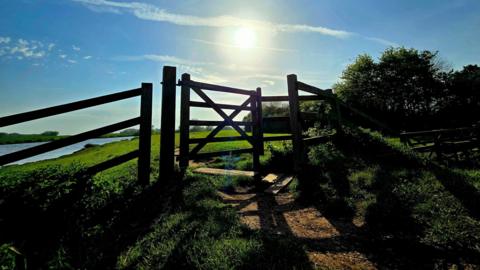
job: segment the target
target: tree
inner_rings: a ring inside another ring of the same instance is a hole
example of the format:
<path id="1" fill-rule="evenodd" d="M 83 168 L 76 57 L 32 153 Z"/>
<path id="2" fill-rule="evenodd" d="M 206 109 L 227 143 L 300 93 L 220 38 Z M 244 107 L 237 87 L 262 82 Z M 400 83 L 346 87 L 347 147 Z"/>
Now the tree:
<path id="1" fill-rule="evenodd" d="M 59 132 L 57 131 L 43 131 L 45 132 L 41 133 L 41 135 L 46 136 L 58 136 L 59 134 Z"/>
<path id="2" fill-rule="evenodd" d="M 341 77 L 341 81 L 334 86 L 335 93 L 348 104 L 363 110 L 386 122 L 391 126 L 398 129 L 419 129 L 430 128 L 431 119 L 440 111 L 439 104 L 446 90 L 445 75 L 449 73 L 444 72 L 436 52 L 422 51 L 400 47 L 386 49 L 376 63 L 370 55 L 361 55 L 350 65 L 346 68 Z"/>
<path id="3" fill-rule="evenodd" d="M 466 65 L 462 70 L 454 72 L 450 75 L 448 83 L 448 90 L 445 94 L 445 100 L 440 104 L 441 108 L 441 117 L 444 121 L 447 120 L 457 126 L 469 125 L 480 120 L 480 67 L 476 65 Z"/>

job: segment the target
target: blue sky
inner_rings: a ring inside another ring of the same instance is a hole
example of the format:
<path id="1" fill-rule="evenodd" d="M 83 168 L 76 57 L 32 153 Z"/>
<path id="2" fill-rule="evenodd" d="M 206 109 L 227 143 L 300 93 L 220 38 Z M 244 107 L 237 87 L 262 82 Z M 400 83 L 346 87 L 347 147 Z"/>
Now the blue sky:
<path id="1" fill-rule="evenodd" d="M 164 65 L 177 65 L 179 78 L 182 72 L 190 72 L 194 80 L 252 89 L 261 86 L 265 94 L 286 94 L 286 74 L 296 73 L 300 80 L 327 89 L 338 81 L 342 71 L 358 54 L 367 53 L 377 58 L 387 46 L 401 46 L 438 51 L 441 58 L 453 68 L 458 69 L 465 64 L 480 64 L 480 0 L 376 1 L 372 0 L 284 1 L 279 0 L 255 1 L 190 0 L 186 1 L 64 0 L 1 0 L 0 6 L 0 115 L 7 115 L 138 87 L 143 82 L 154 82 L 154 126 L 159 127 L 161 70 Z M 57 130 L 64 134 L 73 134 L 138 115 L 138 99 L 113 104 L 0 129 L 0 132 L 36 133 L 46 130 Z M 200 109 L 192 112 L 192 119 L 219 119 L 212 111 Z M 216 100 L 231 104 L 240 102 L 229 95 L 213 95 Z"/>

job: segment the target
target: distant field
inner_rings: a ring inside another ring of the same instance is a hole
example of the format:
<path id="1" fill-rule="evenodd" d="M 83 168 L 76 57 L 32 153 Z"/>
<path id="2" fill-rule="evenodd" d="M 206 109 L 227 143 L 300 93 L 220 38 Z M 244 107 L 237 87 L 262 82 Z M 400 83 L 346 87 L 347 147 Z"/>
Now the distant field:
<path id="1" fill-rule="evenodd" d="M 10 144 L 23 143 L 38 142 L 42 142 L 56 140 L 67 137 L 68 136 L 52 136 L 48 135 L 32 134 L 0 134 L 0 144 Z"/>
<path id="2" fill-rule="evenodd" d="M 44 142 L 56 140 L 68 137 L 68 135 L 63 135 L 55 136 L 36 134 L 0 134 L 0 145 L 3 144 L 12 144 L 23 143 L 40 142 Z M 109 134 L 100 137 L 104 138 L 125 137 L 126 135 L 114 133 Z"/>
<path id="3" fill-rule="evenodd" d="M 51 165 L 69 165 L 75 163 L 90 166 L 97 164 L 112 158 L 132 151 L 138 149 L 138 137 L 130 140 L 109 143 L 104 145 L 91 147 L 83 149 L 75 153 L 58 158 L 19 165 L 13 165 L 0 169 L 0 176 L 16 172 L 19 170 L 25 171 L 29 171 Z M 232 142 L 224 142 L 207 144 L 200 152 L 208 152 L 239 149 L 252 147 L 247 141 L 234 141 Z M 158 162 L 159 151 L 160 147 L 160 135 L 152 135 L 152 154 L 153 162 Z M 128 162 L 106 171 L 100 174 L 120 173 L 127 166 L 134 164 L 137 160 L 132 160 Z M 223 130 L 216 136 L 221 137 L 238 136 L 237 132 L 233 130 Z M 191 138 L 202 138 L 208 135 L 209 131 L 203 131 L 201 132 L 194 132 L 190 133 Z M 175 133 L 175 144 L 177 148 L 179 144 L 179 133 Z M 265 136 L 277 136 L 283 134 L 265 134 Z M 191 145 L 193 148 L 195 145 Z"/>

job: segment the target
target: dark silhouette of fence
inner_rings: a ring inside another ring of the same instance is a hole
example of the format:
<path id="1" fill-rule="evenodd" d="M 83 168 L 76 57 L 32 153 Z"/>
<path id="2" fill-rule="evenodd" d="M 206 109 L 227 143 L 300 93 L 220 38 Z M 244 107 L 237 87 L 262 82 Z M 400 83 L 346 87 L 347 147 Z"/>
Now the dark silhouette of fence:
<path id="1" fill-rule="evenodd" d="M 141 88 L 134 89 L 89 99 L 56 106 L 17 114 L 3 117 L 0 118 L 0 127 L 8 126 L 29 121 L 61 114 L 104 104 L 139 96 L 141 97 L 141 105 L 140 116 L 68 137 L 43 144 L 26 149 L 0 156 L 0 165 L 8 164 L 20 160 L 80 142 L 123 129 L 131 127 L 136 125 L 140 125 L 139 141 L 139 149 L 114 158 L 93 166 L 87 169 L 87 173 L 94 174 L 138 157 L 138 178 L 141 183 L 148 184 L 150 172 L 151 136 L 152 100 L 152 83 L 142 83 Z"/>
<path id="2" fill-rule="evenodd" d="M 264 141 L 292 140 L 296 166 L 298 171 L 302 159 L 304 159 L 304 146 L 325 142 L 331 139 L 330 136 L 320 136 L 305 139 L 302 133 L 302 121 L 312 116 L 300 112 L 299 101 L 318 100 L 328 100 L 336 110 L 337 119 L 336 130 L 341 133 L 341 126 L 340 101 L 333 95 L 331 89 L 323 90 L 298 81 L 295 75 L 288 75 L 288 84 L 289 88 L 287 96 L 262 96 L 261 87 L 254 90 L 248 90 L 204 83 L 191 80 L 189 74 L 183 74 L 177 85 L 181 86 L 180 133 L 179 165 L 182 170 L 188 167 L 189 160 L 193 159 L 219 156 L 230 154 L 253 153 L 253 171 L 260 172 L 259 156 L 264 154 Z M 175 69 L 171 67 L 164 67 L 162 119 L 161 168 L 162 175 L 168 177 L 172 175 L 174 168 L 174 151 L 175 95 Z M 284 102 L 289 102 L 290 117 L 262 117 L 262 102 Z M 251 144 L 253 148 L 229 150 L 217 152 L 200 152 L 208 143 L 234 141 L 245 140 Z M 221 92 L 231 94 L 248 96 L 240 105 L 224 104 L 215 103 L 203 90 Z M 263 123 L 274 122 L 289 122 L 292 135 L 285 135 L 269 137 L 263 137 Z M 211 108 L 222 117 L 223 121 L 195 120 L 190 120 L 190 107 Z M 190 138 L 190 126 L 216 126 L 205 138 Z M 240 136 L 226 137 L 215 137 L 225 126 L 230 126 L 238 132 Z M 250 111 L 252 117 L 250 121 L 235 121 L 234 119 L 241 111 Z M 203 101 L 193 101 L 189 98 L 192 89 Z M 251 127 L 252 134 L 250 137 L 240 126 Z M 297 95 L 300 89 L 314 95 L 302 96 Z M 234 110 L 228 116 L 223 109 Z M 190 144 L 197 144 L 191 149 Z"/>
<path id="3" fill-rule="evenodd" d="M 450 129 L 442 129 L 425 131 L 403 132 L 399 135 L 402 142 L 416 151 L 424 153 L 429 153 L 430 158 L 434 153 L 437 159 L 441 161 L 453 158 L 459 161 L 458 153 L 462 153 L 467 156 L 469 151 L 480 148 L 480 123 L 477 124 L 470 127 L 466 127 Z"/>
<path id="4" fill-rule="evenodd" d="M 181 79 L 178 84 L 181 88 L 181 108 L 180 131 L 180 149 L 179 164 L 181 168 L 186 168 L 190 159 L 218 156 L 229 154 L 253 153 L 253 168 L 258 173 L 260 164 L 259 160 L 259 156 L 263 154 L 263 144 L 261 126 L 261 107 L 260 105 L 261 89 L 251 90 L 246 90 L 198 82 L 191 80 L 189 74 L 183 74 Z M 214 142 L 234 141 L 245 140 L 251 144 L 252 148 L 214 152 L 200 153 L 200 151 L 206 144 Z M 241 105 L 219 104 L 214 102 L 203 90 L 214 91 L 232 94 L 247 96 Z M 190 107 L 196 107 L 211 108 L 224 119 L 222 121 L 194 120 L 190 120 Z M 217 126 L 204 138 L 189 138 L 190 126 L 199 126 Z M 230 126 L 240 134 L 240 136 L 230 137 L 215 137 L 225 126 Z M 234 119 L 241 111 L 250 111 L 252 116 L 252 121 L 234 121 Z M 189 98 L 192 89 L 204 102 L 193 101 Z M 248 126 L 252 126 L 252 135 L 250 136 L 239 126 Z M 234 111 L 228 115 L 222 109 L 230 109 Z M 192 150 L 188 149 L 190 144 L 197 144 Z"/>

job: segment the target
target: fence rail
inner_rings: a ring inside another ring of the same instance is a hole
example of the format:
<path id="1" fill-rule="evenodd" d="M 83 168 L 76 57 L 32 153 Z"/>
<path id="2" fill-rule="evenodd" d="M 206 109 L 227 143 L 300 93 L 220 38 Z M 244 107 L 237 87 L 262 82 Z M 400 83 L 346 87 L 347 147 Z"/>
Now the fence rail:
<path id="1" fill-rule="evenodd" d="M 150 164 L 150 159 L 152 99 L 152 83 L 142 83 L 141 88 L 134 89 L 107 95 L 75 102 L 3 117 L 0 118 L 0 127 L 8 126 L 52 116 L 96 106 L 139 96 L 141 97 L 141 105 L 140 116 L 71 136 L 36 146 L 4 155 L 0 156 L 0 166 L 44 153 L 93 138 L 133 126 L 140 125 L 139 144 L 139 149 L 122 155 L 96 165 L 87 169 L 87 172 L 94 173 L 101 171 L 138 157 L 138 175 L 139 181 L 145 184 L 149 182 Z"/>
<path id="2" fill-rule="evenodd" d="M 480 125 L 478 124 L 471 127 L 465 127 L 449 129 L 442 129 L 422 131 L 406 132 L 402 132 L 400 135 L 401 142 L 407 145 L 417 152 L 429 152 L 431 157 L 435 152 L 437 159 L 443 160 L 453 157 L 458 159 L 457 153 L 463 152 L 480 148 Z"/>
<path id="3" fill-rule="evenodd" d="M 182 169 L 186 168 L 190 159 L 219 156 L 229 154 L 253 153 L 253 169 L 258 171 L 259 165 L 259 155 L 263 154 L 263 144 L 261 128 L 261 109 L 258 105 L 260 101 L 261 89 L 252 90 L 248 90 L 204 83 L 191 80 L 189 74 L 183 74 L 178 84 L 181 88 L 181 108 L 180 131 L 180 145 L 179 164 Z M 207 143 L 222 142 L 227 142 L 229 141 L 247 141 L 251 144 L 252 148 L 242 149 L 233 149 L 229 151 L 207 152 L 200 152 Z M 216 103 L 202 90 L 208 90 L 232 94 L 245 95 L 249 97 L 239 105 L 223 104 Z M 190 120 L 190 107 L 196 107 L 211 108 L 224 119 L 222 121 L 200 120 Z M 190 126 L 199 126 L 216 126 L 205 138 L 190 138 Z M 224 137 L 215 137 L 225 126 L 230 126 L 239 133 L 240 136 Z M 250 111 L 252 116 L 252 121 L 234 121 L 234 119 L 241 111 Z M 194 101 L 190 100 L 190 95 L 191 91 L 195 92 L 203 101 Z M 245 126 L 252 127 L 252 135 L 250 136 L 239 126 Z M 224 109 L 233 110 L 230 114 L 225 114 Z M 191 150 L 190 144 L 196 144 Z"/>

